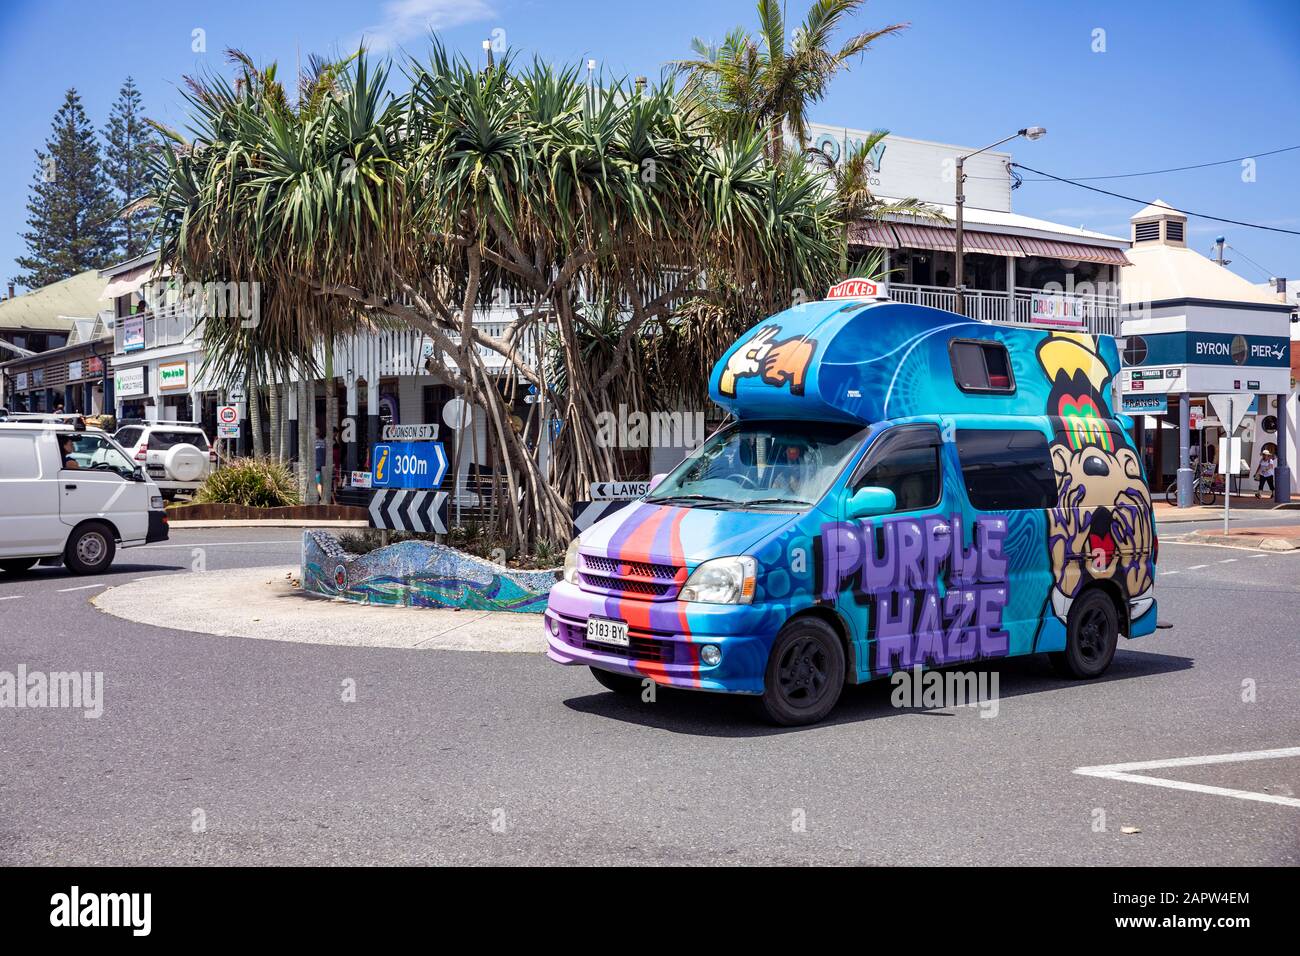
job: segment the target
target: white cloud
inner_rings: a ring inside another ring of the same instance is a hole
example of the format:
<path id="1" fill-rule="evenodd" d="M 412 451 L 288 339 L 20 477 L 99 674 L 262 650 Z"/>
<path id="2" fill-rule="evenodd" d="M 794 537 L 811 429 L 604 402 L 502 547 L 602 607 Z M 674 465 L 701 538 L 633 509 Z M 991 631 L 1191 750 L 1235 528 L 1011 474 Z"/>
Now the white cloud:
<path id="1" fill-rule="evenodd" d="M 368 49 L 382 51 L 401 45 L 404 41 L 421 40 L 432 31 L 440 31 L 495 16 L 495 11 L 486 0 L 391 0 L 382 7 L 382 21 L 363 30 L 363 39 Z"/>

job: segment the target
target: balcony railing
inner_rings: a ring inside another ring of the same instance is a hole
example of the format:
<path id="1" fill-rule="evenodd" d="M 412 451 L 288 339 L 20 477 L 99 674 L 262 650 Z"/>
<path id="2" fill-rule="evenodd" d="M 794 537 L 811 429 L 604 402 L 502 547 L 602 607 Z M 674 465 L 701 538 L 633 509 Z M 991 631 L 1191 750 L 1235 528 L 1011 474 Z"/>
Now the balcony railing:
<path id="1" fill-rule="evenodd" d="M 114 324 L 114 352 L 119 355 L 157 348 L 202 342 L 202 321 L 197 324 L 193 315 L 180 306 L 111 319 Z M 126 329 L 132 319 L 142 319 L 143 345 L 133 342 L 129 353 L 126 348 Z"/>
<path id="2" fill-rule="evenodd" d="M 964 315 L 980 321 L 1056 329 L 1069 328 L 1071 320 L 1081 324 L 1080 330 L 1095 334 L 1118 335 L 1120 326 L 1120 305 L 1118 297 L 1094 294 L 1060 293 L 1018 287 L 1011 292 L 968 289 L 965 293 Z M 889 297 L 897 301 L 957 312 L 957 294 L 953 288 L 894 283 L 888 285 Z M 1035 316 L 1035 300 L 1041 309 L 1046 300 L 1056 300 L 1063 305 L 1066 318 L 1045 319 Z"/>

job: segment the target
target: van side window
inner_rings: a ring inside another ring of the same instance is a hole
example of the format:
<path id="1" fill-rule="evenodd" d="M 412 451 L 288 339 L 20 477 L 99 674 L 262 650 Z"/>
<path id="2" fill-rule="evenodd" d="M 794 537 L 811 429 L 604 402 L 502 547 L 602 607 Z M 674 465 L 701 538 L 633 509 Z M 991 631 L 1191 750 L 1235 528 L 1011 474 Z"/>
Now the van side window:
<path id="1" fill-rule="evenodd" d="M 940 470 L 940 438 L 937 428 L 930 426 L 903 426 L 891 430 L 877 439 L 867 454 L 863 469 L 852 484 L 851 493 L 865 487 L 883 487 L 894 491 L 898 511 L 909 511 L 934 506 L 939 502 L 941 489 Z"/>
<path id="2" fill-rule="evenodd" d="M 41 477 L 35 437 L 29 434 L 18 433 L 0 434 L 0 479 L 35 479 Z"/>
<path id="3" fill-rule="evenodd" d="M 1046 437 L 1040 432 L 1027 429 L 958 429 L 956 435 L 957 451 L 969 500 L 976 509 L 987 511 L 1040 510 L 1052 507 L 1057 503 L 1057 489 Z"/>
<path id="4" fill-rule="evenodd" d="M 949 349 L 954 379 L 960 389 L 970 392 L 1014 393 L 1015 385 L 1007 351 L 1003 344 L 996 341 L 955 339 L 950 344 Z"/>

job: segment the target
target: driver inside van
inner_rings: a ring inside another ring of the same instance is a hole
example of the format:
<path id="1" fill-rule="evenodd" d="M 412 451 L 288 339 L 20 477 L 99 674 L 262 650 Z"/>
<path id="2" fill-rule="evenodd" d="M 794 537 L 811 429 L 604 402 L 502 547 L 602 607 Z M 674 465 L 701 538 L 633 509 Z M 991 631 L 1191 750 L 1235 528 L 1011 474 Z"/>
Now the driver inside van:
<path id="1" fill-rule="evenodd" d="M 62 462 L 62 468 L 66 470 L 75 470 L 81 467 L 77 461 L 73 456 L 74 446 L 74 440 L 72 436 L 68 435 L 64 435 L 60 437 L 60 446 Z"/>
<path id="2" fill-rule="evenodd" d="M 809 466 L 807 449 L 800 444 L 790 444 L 780 454 L 773 468 L 772 489 L 790 493 L 797 496 L 805 485 L 809 477 Z"/>

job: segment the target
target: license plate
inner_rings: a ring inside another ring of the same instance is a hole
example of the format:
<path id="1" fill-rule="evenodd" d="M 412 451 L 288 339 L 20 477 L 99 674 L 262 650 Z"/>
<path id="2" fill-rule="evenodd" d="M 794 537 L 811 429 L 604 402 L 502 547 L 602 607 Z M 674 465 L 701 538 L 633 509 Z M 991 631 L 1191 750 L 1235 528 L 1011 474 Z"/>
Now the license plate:
<path id="1" fill-rule="evenodd" d="M 587 622 L 586 637 L 588 641 L 614 646 L 625 647 L 629 646 L 628 626 L 627 622 L 598 618 L 589 618 Z"/>

